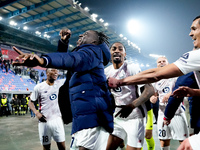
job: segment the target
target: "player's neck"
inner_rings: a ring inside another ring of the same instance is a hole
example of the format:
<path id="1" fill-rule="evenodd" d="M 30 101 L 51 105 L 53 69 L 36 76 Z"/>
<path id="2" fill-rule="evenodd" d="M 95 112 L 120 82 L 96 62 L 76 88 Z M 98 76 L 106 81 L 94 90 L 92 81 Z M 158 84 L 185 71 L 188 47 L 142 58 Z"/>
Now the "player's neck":
<path id="1" fill-rule="evenodd" d="M 55 80 L 46 80 L 46 83 L 51 86 L 52 85 L 53 85 Z"/>
<path id="2" fill-rule="evenodd" d="M 118 69 L 124 64 L 122 63 L 113 63 L 113 65 L 114 69 Z"/>

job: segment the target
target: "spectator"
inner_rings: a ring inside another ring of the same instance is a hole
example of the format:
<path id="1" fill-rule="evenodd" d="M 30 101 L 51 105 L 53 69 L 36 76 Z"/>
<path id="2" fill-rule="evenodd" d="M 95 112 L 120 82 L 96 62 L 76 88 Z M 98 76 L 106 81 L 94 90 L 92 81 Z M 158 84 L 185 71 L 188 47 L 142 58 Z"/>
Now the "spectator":
<path id="1" fill-rule="evenodd" d="M 1 112 L 0 116 L 6 115 L 7 118 L 8 116 L 9 111 L 8 108 L 8 102 L 6 94 L 3 94 L 3 98 L 1 98 Z"/>
<path id="2" fill-rule="evenodd" d="M 20 104 L 20 100 L 18 99 L 18 95 L 14 95 L 14 97 L 13 97 L 11 102 L 10 102 L 12 106 L 12 114 L 15 108 L 15 115 L 18 115 L 16 114 L 20 115 L 19 108 Z"/>
<path id="3" fill-rule="evenodd" d="M 23 98 L 21 100 L 21 109 L 20 113 L 21 115 L 25 115 L 26 109 L 27 105 L 26 107 L 27 100 L 26 99 L 26 95 L 23 95 Z"/>
<path id="4" fill-rule="evenodd" d="M 40 76 L 43 77 L 44 76 L 44 72 L 42 71 Z"/>

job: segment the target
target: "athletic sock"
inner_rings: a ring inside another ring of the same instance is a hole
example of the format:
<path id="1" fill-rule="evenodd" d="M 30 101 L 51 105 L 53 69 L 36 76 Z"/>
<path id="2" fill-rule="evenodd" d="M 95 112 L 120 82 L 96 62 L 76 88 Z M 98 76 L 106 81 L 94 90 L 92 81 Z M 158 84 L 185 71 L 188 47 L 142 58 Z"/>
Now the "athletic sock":
<path id="1" fill-rule="evenodd" d="M 155 142 L 153 138 L 153 136 L 149 139 L 145 138 L 147 145 L 148 150 L 155 150 Z"/>

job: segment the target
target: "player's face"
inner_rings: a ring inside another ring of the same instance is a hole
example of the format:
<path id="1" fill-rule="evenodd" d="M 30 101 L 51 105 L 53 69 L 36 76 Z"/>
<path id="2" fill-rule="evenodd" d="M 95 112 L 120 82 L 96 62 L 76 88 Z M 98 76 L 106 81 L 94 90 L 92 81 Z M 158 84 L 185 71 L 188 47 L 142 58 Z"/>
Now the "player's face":
<path id="1" fill-rule="evenodd" d="M 114 43 L 111 48 L 110 50 L 112 62 L 117 64 L 118 63 L 123 63 L 125 59 L 126 54 L 124 46 L 120 43 Z"/>
<path id="2" fill-rule="evenodd" d="M 50 79 L 56 80 L 58 76 L 59 71 L 56 69 L 51 69 L 51 68 L 47 70 L 47 78 Z"/>
<path id="3" fill-rule="evenodd" d="M 160 57 L 159 59 L 158 57 L 157 63 L 157 67 L 162 67 L 168 65 L 168 60 L 166 58 Z"/>
<path id="4" fill-rule="evenodd" d="M 85 44 L 94 44 L 98 42 L 97 39 L 98 41 L 98 36 L 97 35 L 94 31 L 90 30 L 89 30 L 84 33 L 80 35 L 79 34 L 79 38 L 77 42 L 77 46 L 79 46 Z"/>
<path id="5" fill-rule="evenodd" d="M 192 23 L 191 28 L 191 32 L 188 34 L 191 36 L 192 40 L 194 40 L 193 44 L 195 49 L 200 48 L 200 23 L 199 25 L 200 21 L 200 17 L 199 19 L 197 19 Z"/>

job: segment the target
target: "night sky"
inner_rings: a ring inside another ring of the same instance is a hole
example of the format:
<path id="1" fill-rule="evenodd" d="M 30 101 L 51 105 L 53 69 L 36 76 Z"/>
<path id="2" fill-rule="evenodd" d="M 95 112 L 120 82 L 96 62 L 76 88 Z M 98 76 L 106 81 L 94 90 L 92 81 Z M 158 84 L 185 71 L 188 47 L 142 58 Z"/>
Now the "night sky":
<path id="1" fill-rule="evenodd" d="M 98 14 L 98 19 L 102 18 L 109 23 L 109 27 L 118 34 L 122 34 L 128 38 L 129 40 L 138 45 L 141 49 L 141 53 L 146 56 L 150 54 L 154 54 L 165 55 L 168 59 L 170 63 L 174 62 L 176 60 L 185 52 L 192 50 L 193 46 L 193 42 L 189 36 L 190 28 L 193 20 L 196 16 L 200 15 L 200 0 L 79 0 L 80 3 L 82 3 L 82 8 L 89 7 L 91 15 L 93 13 Z M 134 19 L 140 22 L 141 28 L 137 35 L 130 34 L 127 28 L 127 24 L 130 19 Z"/>

